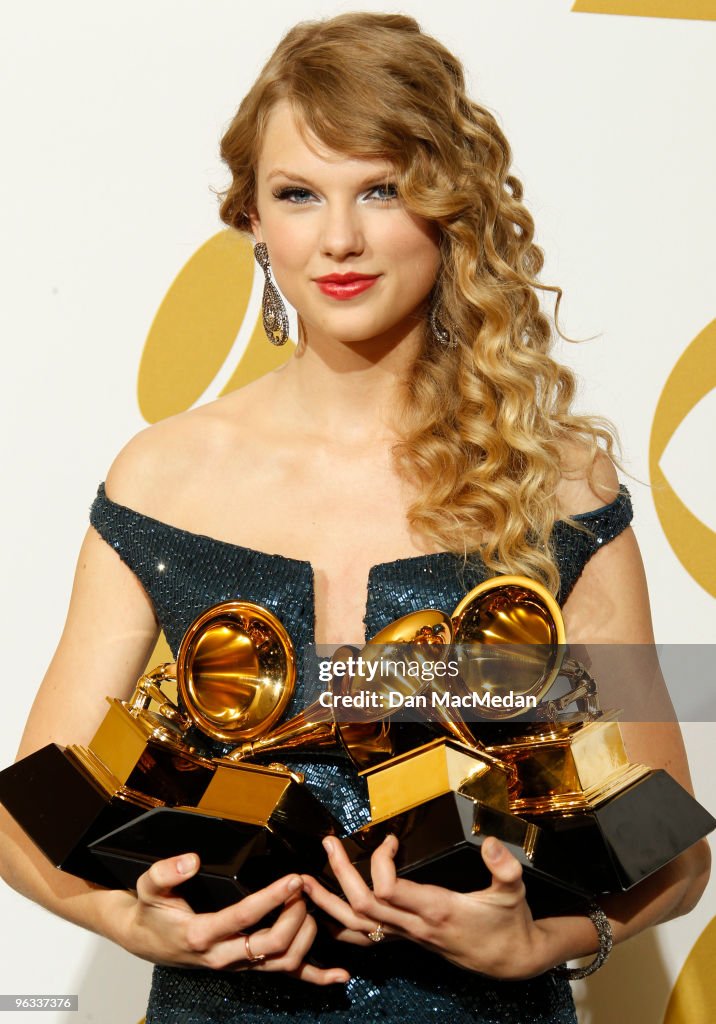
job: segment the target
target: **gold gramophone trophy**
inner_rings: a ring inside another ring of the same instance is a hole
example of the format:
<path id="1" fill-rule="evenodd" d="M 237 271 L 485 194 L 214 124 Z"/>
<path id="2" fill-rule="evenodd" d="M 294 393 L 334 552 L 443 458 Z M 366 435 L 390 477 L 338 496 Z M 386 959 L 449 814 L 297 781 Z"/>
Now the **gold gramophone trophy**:
<path id="1" fill-rule="evenodd" d="M 626 890 L 676 857 L 716 827 L 716 820 L 664 770 L 654 770 L 629 761 L 615 712 L 601 712 L 597 683 L 580 663 L 568 657 L 561 609 L 550 593 L 538 583 L 518 577 L 497 577 L 482 584 L 469 593 L 453 612 L 454 643 L 465 646 L 462 679 L 467 689 L 478 697 L 482 722 L 472 724 L 475 735 L 484 737 L 488 751 L 515 769 L 517 781 L 510 794 L 510 810 L 540 826 L 556 860 L 569 870 L 570 877 L 594 894 Z M 488 695 L 498 696 L 509 688 L 525 696 L 534 696 L 538 702 L 537 721 L 516 721 L 523 713 L 522 708 L 487 700 Z M 548 695 L 558 677 L 568 680 L 567 693 L 549 701 Z M 580 713 L 562 714 L 572 702 L 580 706 Z"/>
<path id="2" fill-rule="evenodd" d="M 182 890 L 195 910 L 217 909 L 295 869 L 319 873 L 326 860 L 320 838 L 339 830 L 336 821 L 296 775 L 281 765 L 257 766 L 210 756 L 212 743 L 228 747 L 251 740 L 276 722 L 293 696 L 296 674 L 294 645 L 281 623 L 270 611 L 252 603 L 237 601 L 213 606 L 192 622 L 180 645 L 176 665 L 162 666 L 140 679 L 129 702 L 108 698 L 109 710 L 88 747 L 51 744 L 0 772 L 0 801 L 56 866 L 102 885 L 131 887 L 153 861 L 192 849 L 203 862 L 199 873 Z M 180 710 L 165 694 L 161 686 L 175 681 L 184 710 Z"/>

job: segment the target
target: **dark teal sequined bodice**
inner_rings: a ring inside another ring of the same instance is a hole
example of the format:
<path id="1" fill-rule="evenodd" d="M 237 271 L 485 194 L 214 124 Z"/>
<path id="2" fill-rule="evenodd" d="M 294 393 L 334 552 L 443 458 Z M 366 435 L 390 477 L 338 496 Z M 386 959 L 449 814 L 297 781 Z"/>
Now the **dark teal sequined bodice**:
<path id="1" fill-rule="evenodd" d="M 453 1024 L 576 1024 L 569 984 L 549 974 L 526 982 L 500 982 L 460 969 L 410 943 L 394 943 L 365 952 L 352 950 L 351 981 L 345 986 L 318 988 L 278 974 L 213 972 L 156 967 L 146 1024 L 264 1024 L 271 1022 L 354 1024 L 377 1021 L 446 1022 Z M 311 564 L 231 544 L 170 526 L 110 501 L 101 485 L 89 515 L 92 525 L 136 575 L 149 595 L 173 653 L 194 617 L 212 605 L 230 599 L 251 600 L 274 611 L 292 637 L 300 661 L 305 647 L 314 643 L 314 579 Z M 480 563 L 464 568 L 462 558 L 447 552 L 377 564 L 370 570 L 365 621 L 367 638 L 401 615 L 427 607 L 451 611 L 467 591 L 489 576 Z M 561 521 L 554 526 L 553 543 L 561 578 L 560 603 L 565 601 L 590 557 L 629 525 L 632 513 L 628 494 L 624 489 L 610 505 L 578 517 L 589 532 L 578 531 Z M 306 782 L 341 822 L 347 833 L 369 820 L 365 788 L 346 760 L 339 756 L 307 756 L 285 760 L 305 773 Z M 299 681 L 286 718 L 305 706 L 306 696 Z"/>

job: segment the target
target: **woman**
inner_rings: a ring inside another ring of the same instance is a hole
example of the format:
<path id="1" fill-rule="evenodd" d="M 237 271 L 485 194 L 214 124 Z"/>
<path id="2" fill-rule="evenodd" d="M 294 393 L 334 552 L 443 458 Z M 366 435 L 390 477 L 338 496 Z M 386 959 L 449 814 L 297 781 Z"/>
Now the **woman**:
<path id="1" fill-rule="evenodd" d="M 118 457 L 98 495 L 80 557 L 66 629 L 28 721 L 19 757 L 51 741 L 87 743 L 103 716 L 105 693 L 127 696 L 143 670 L 161 624 L 173 648 L 195 615 L 216 601 L 241 597 L 267 605 L 282 619 L 296 644 L 358 642 L 414 607 L 453 608 L 466 589 L 496 572 L 519 572 L 544 581 L 563 601 L 569 641 L 652 642 L 648 600 L 627 495 L 617 487 L 607 429 L 570 411 L 575 381 L 549 354 L 551 327 L 538 302 L 536 277 L 543 265 L 504 136 L 490 114 L 466 97 L 460 63 L 408 17 L 358 14 L 295 27 L 278 46 L 226 133 L 221 149 L 233 175 L 221 211 L 229 226 L 252 231 L 267 278 L 266 322 L 272 341 L 282 341 L 282 311 L 271 288 L 271 273 L 300 316 L 300 349 L 285 368 L 215 402 L 158 424 L 136 437 Z M 583 915 L 532 920 L 516 862 L 498 841 L 486 840 L 483 855 L 493 879 L 490 889 L 466 895 L 395 880 L 392 837 L 373 855 L 373 893 L 362 884 L 335 842 L 329 856 L 348 900 L 340 901 L 309 876 L 292 875 L 216 914 L 195 915 L 173 890 L 199 868 L 192 852 L 155 864 L 139 881 L 136 893 L 102 890 L 51 869 L 9 820 L 3 875 L 27 896 L 157 964 L 148 1024 L 173 1021 L 364 1020 L 574 1021 L 568 982 L 553 967 L 599 950 L 610 926 Z M 687 910 L 699 899 L 709 866 L 702 843 L 633 891 L 604 901 L 615 942 Z M 345 761 L 307 755 L 291 760 L 350 832 L 367 818 L 364 792 Z M 688 787 L 688 770 L 678 728 L 667 724 L 624 729 L 631 759 L 665 768 Z M 308 910 L 315 905 L 332 917 L 350 969 L 308 962 L 317 927 Z M 272 927 L 251 930 L 270 909 L 279 911 Z M 384 935 L 407 942 L 375 944 Z"/>

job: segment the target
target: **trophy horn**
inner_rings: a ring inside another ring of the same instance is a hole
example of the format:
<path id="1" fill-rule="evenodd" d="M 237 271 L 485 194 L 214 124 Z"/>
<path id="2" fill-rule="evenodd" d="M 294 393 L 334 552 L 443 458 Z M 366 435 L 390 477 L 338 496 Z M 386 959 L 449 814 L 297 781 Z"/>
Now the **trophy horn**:
<path id="1" fill-rule="evenodd" d="M 296 659 L 292 641 L 279 619 L 266 608 L 248 601 L 227 601 L 208 609 L 194 620 L 182 639 L 177 658 L 176 671 L 177 688 L 190 719 L 201 731 L 212 739 L 228 743 L 238 739 L 249 740 L 269 730 L 284 712 L 294 692 L 296 676 Z"/>
<path id="2" fill-rule="evenodd" d="M 430 721 L 442 732 L 475 749 L 484 749 L 484 745 L 466 724 L 460 711 L 452 707 L 451 698 L 478 696 L 481 718 L 495 720 L 515 718 L 524 714 L 524 701 L 518 701 L 516 707 L 492 703 L 492 698 L 510 693 L 523 698 L 532 697 L 538 703 L 550 689 L 560 672 L 571 680 L 582 682 L 584 671 L 579 676 L 577 663 L 565 661 L 565 628 L 560 608 L 553 596 L 540 584 L 526 577 L 513 575 L 490 578 L 468 592 L 456 607 L 443 629 L 444 642 L 466 648 L 459 651 L 461 672 L 457 678 L 436 678 L 415 691 L 418 696 L 430 690 L 438 699 L 432 702 Z M 425 631 L 410 640 L 416 644 L 432 642 Z M 575 695 L 551 703 L 550 708 L 555 713 Z"/>
<path id="3" fill-rule="evenodd" d="M 505 575 L 488 579 L 465 595 L 452 613 L 453 643 L 468 647 L 464 654 L 461 677 L 467 689 L 480 698 L 481 718 L 504 720 L 524 715 L 524 701 L 515 702 L 520 706 L 493 705 L 492 699 L 510 692 L 522 698 L 534 698 L 538 704 L 551 688 L 563 667 L 566 653 L 564 620 L 558 603 L 543 585 L 526 577 Z"/>

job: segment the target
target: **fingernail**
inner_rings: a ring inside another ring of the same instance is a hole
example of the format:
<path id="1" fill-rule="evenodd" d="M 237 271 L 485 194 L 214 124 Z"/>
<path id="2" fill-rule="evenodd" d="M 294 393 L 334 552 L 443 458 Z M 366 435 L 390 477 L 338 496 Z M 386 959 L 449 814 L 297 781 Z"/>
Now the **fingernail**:
<path id="1" fill-rule="evenodd" d="M 484 847 L 487 857 L 495 862 L 503 856 L 505 849 L 502 843 L 494 837 L 488 837 L 485 841 Z"/>
<path id="2" fill-rule="evenodd" d="M 325 837 L 323 840 L 323 846 L 329 855 L 333 853 L 335 848 L 333 839 L 330 837 Z"/>
<path id="3" fill-rule="evenodd" d="M 302 882 L 304 891 L 309 894 L 312 890 L 312 887 L 310 879 L 302 876 Z"/>
<path id="4" fill-rule="evenodd" d="M 188 874 L 193 871 L 196 864 L 196 857 L 193 855 L 184 855 L 176 862 L 176 869 L 179 874 Z"/>
<path id="5" fill-rule="evenodd" d="M 301 878 L 292 878 L 288 884 L 288 892 L 294 892 L 298 890 L 303 887 L 303 882 Z"/>
<path id="6" fill-rule="evenodd" d="M 350 975 L 344 972 L 333 974 L 330 978 L 330 983 L 334 983 L 338 984 L 343 983 L 347 983 L 350 979 Z"/>

